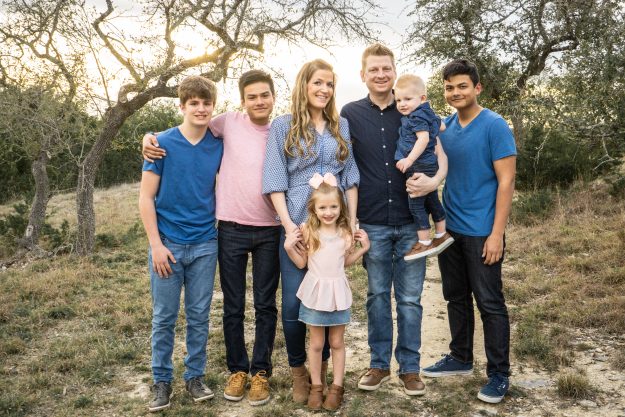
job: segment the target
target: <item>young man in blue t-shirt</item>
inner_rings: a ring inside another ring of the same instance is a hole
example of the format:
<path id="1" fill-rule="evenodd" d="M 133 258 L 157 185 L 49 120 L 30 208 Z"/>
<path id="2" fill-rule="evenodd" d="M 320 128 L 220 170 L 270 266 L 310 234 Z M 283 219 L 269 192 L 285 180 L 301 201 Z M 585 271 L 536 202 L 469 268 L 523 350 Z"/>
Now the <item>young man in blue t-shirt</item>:
<path id="1" fill-rule="evenodd" d="M 448 173 L 443 193 L 443 202 L 447 215 L 447 227 L 455 242 L 438 257 L 442 280 L 444 297 L 448 304 L 448 314 L 451 333 L 450 353 L 437 363 L 422 370 L 423 376 L 434 377 L 472 373 L 474 320 L 472 294 L 475 299 L 482 318 L 487 362 L 488 383 L 479 391 L 478 399 L 494 404 L 501 401 L 509 388 L 509 339 L 510 331 L 508 314 L 502 290 L 501 270 L 504 251 L 504 231 L 510 212 L 514 187 L 516 156 L 515 141 L 508 125 L 500 115 L 479 105 L 477 99 L 482 89 L 476 65 L 466 60 L 455 60 L 446 65 L 443 71 L 445 101 L 458 111 L 445 120 L 446 130 L 439 135 L 448 160 Z"/>
<path id="2" fill-rule="evenodd" d="M 140 212 L 150 245 L 148 262 L 150 273 L 153 311 L 152 330 L 152 362 L 154 398 L 148 408 L 152 412 L 169 407 L 172 392 L 173 368 L 172 358 L 175 325 L 179 309 L 181 290 L 184 285 L 184 305 L 187 324 L 186 328 L 185 387 L 195 402 L 212 398 L 214 394 L 203 382 L 208 334 L 208 324 L 217 258 L 217 232 L 215 226 L 215 178 L 220 165 L 223 148 L 222 141 L 215 138 L 208 128 L 216 98 L 215 84 L 203 77 L 192 76 L 183 80 L 178 91 L 184 123 L 159 134 L 160 147 L 168 152 L 169 158 L 144 163 L 139 202 Z"/>

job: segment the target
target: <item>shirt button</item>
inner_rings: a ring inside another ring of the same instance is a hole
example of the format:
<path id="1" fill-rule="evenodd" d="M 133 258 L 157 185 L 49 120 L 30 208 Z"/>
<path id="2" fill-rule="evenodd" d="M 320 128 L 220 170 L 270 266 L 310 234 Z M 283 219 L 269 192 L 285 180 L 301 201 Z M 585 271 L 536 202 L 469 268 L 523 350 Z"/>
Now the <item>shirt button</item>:
<path id="1" fill-rule="evenodd" d="M 388 180 L 389 185 L 391 182 L 391 180 Z"/>
<path id="2" fill-rule="evenodd" d="M 383 115 L 383 112 L 381 112 L 380 115 Z"/>
<path id="3" fill-rule="evenodd" d="M 388 166 L 388 163 L 385 163 L 386 166 Z"/>
<path id="4" fill-rule="evenodd" d="M 386 146 L 384 145 L 381 147 L 386 148 Z"/>
<path id="5" fill-rule="evenodd" d="M 389 199 L 389 203 L 392 203 L 392 199 Z"/>
<path id="6" fill-rule="evenodd" d="M 384 128 L 381 128 L 382 131 L 384 131 Z"/>

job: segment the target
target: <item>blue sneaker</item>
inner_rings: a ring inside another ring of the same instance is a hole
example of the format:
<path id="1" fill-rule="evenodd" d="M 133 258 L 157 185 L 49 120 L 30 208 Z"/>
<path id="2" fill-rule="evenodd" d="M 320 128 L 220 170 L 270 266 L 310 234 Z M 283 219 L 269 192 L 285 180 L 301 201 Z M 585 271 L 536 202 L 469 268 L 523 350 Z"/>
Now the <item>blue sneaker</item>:
<path id="1" fill-rule="evenodd" d="M 468 375 L 472 373 L 473 367 L 471 362 L 465 363 L 458 361 L 449 354 L 445 354 L 443 358 L 434 364 L 421 370 L 421 375 L 431 378 L 458 375 Z"/>
<path id="2" fill-rule="evenodd" d="M 485 402 L 495 404 L 501 402 L 507 392 L 509 388 L 509 378 L 501 374 L 494 374 L 489 377 L 488 383 L 482 387 L 477 396 L 477 398 Z"/>

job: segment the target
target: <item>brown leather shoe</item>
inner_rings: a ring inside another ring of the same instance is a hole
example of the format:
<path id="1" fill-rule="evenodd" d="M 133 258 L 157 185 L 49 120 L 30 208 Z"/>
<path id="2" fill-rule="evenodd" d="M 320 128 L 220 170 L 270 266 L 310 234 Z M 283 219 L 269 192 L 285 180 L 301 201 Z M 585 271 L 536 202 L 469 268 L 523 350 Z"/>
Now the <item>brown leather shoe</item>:
<path id="1" fill-rule="evenodd" d="M 364 390 L 368 391 L 372 391 L 377 390 L 380 386 L 382 382 L 387 381 L 390 377 L 390 371 L 376 368 L 370 368 L 366 373 L 362 375 L 360 379 L 358 384 L 358 388 Z"/>
<path id="2" fill-rule="evenodd" d="M 438 255 L 453 243 L 454 239 L 449 233 L 445 232 L 443 236 L 439 238 L 434 238 L 432 241 L 432 245 L 434 252 L 430 255 L 433 256 Z"/>
<path id="3" fill-rule="evenodd" d="M 420 378 L 419 374 L 413 373 L 407 373 L 399 376 L 402 385 L 405 393 L 412 396 L 419 396 L 425 394 L 425 385 Z"/>
<path id="4" fill-rule="evenodd" d="M 408 261 L 417 259 L 431 255 L 434 253 L 435 249 L 431 243 L 429 245 L 425 245 L 418 241 L 417 241 L 410 250 L 404 256 L 404 261 Z"/>
<path id="5" fill-rule="evenodd" d="M 327 396 L 323 404 L 323 408 L 326 410 L 333 411 L 338 409 L 341 405 L 343 401 L 344 389 L 342 386 L 334 385 L 336 384 L 332 384 L 329 388 Z"/>
<path id="6" fill-rule="evenodd" d="M 305 404 L 307 402 L 310 388 L 310 376 L 304 364 L 298 367 L 291 367 L 292 377 L 293 379 L 292 384 L 293 394 L 292 392 L 293 401 L 297 403 Z"/>
<path id="7" fill-rule="evenodd" d="M 321 383 L 323 387 L 323 395 L 326 396 L 328 392 L 327 377 L 328 361 L 322 361 L 321 368 Z"/>
<path id="8" fill-rule="evenodd" d="M 312 410 L 320 410 L 322 406 L 323 400 L 323 385 L 317 385 L 311 384 L 309 393 L 307 403 L 308 408 Z"/>

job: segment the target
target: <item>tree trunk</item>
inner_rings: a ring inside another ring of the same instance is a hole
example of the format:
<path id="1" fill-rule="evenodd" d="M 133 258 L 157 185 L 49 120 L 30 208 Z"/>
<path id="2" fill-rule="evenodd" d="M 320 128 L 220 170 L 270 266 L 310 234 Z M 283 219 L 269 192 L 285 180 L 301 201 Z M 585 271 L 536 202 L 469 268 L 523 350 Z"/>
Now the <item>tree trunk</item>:
<path id="1" fill-rule="evenodd" d="M 29 217 L 29 221 L 24 235 L 18 243 L 22 247 L 28 250 L 32 250 L 36 248 L 42 227 L 45 221 L 45 217 L 49 196 L 49 181 L 47 171 L 47 167 L 50 157 L 46 149 L 41 149 L 37 158 L 32 162 L 31 170 L 35 183 L 35 192 Z"/>
<path id="2" fill-rule="evenodd" d="M 101 162 L 108 147 L 118 132 L 124 122 L 132 113 L 126 106 L 118 104 L 106 112 L 103 119 L 104 125 L 96 141 L 79 167 L 79 172 L 76 195 L 77 207 L 78 233 L 76 245 L 76 250 L 77 254 L 84 256 L 92 253 L 95 245 L 95 213 L 93 203 L 93 198 L 95 179 Z"/>

